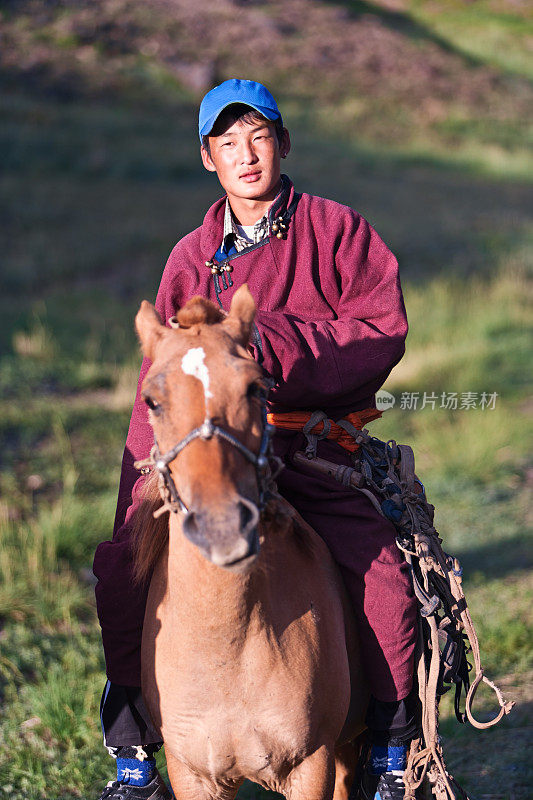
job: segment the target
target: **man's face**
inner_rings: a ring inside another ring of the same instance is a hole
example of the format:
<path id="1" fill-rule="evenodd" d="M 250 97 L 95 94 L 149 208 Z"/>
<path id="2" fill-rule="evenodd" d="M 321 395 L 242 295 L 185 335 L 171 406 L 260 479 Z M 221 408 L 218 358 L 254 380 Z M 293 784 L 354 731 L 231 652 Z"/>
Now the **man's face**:
<path id="1" fill-rule="evenodd" d="M 240 119 L 231 123 L 218 135 L 209 137 L 210 155 L 202 146 L 201 151 L 203 164 L 207 170 L 217 173 L 219 180 L 231 203 L 232 199 L 267 201 L 274 199 L 279 185 L 280 177 L 280 158 L 288 153 L 290 142 L 286 129 L 281 144 L 278 141 L 274 123 L 261 120 L 246 122 Z"/>

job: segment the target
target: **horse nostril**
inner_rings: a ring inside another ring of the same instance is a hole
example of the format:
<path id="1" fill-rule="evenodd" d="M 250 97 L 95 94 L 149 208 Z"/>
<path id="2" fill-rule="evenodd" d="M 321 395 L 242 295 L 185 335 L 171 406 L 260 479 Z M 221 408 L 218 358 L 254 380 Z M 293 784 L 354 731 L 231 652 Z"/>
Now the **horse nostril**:
<path id="1" fill-rule="evenodd" d="M 239 503 L 240 521 L 240 530 L 243 530 L 251 520 L 251 511 L 248 507 L 241 503 Z"/>
<path id="2" fill-rule="evenodd" d="M 198 531 L 198 527 L 196 521 L 194 512 L 188 512 L 184 518 L 182 523 L 182 527 L 183 531 L 188 538 L 194 539 Z"/>
<path id="3" fill-rule="evenodd" d="M 257 526 L 259 518 L 259 513 L 257 507 L 252 503 L 242 498 L 239 502 L 240 524 L 240 530 L 245 536 L 253 530 Z"/>
<path id="4" fill-rule="evenodd" d="M 232 568 L 233 565 L 249 560 L 259 552 L 259 541 L 258 532 L 259 512 L 256 506 L 245 498 L 240 498 L 238 501 L 220 509 L 218 514 L 200 510 L 196 512 L 191 511 L 184 515 L 182 523 L 182 532 L 191 543 L 196 546 L 204 557 L 216 565 Z"/>

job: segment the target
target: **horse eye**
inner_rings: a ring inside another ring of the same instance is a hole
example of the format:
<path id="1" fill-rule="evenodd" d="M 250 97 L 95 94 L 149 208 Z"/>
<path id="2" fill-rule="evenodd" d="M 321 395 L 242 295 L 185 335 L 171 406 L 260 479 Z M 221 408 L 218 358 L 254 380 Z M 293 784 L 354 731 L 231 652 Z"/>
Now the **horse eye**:
<path id="1" fill-rule="evenodd" d="M 149 409 L 156 413 L 160 412 L 161 410 L 161 406 L 154 400 L 150 397 L 146 395 L 143 399 Z"/>
<path id="2" fill-rule="evenodd" d="M 247 392 L 247 396 L 250 398 L 261 399 L 263 390 L 262 386 L 256 382 L 252 382 L 248 387 Z"/>

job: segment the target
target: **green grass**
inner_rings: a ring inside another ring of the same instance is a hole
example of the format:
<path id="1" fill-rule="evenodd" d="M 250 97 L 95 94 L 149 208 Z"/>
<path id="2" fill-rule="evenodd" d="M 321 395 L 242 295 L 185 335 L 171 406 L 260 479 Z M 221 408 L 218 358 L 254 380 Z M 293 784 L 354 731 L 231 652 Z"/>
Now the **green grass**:
<path id="1" fill-rule="evenodd" d="M 483 63 L 505 73 L 533 78 L 533 71 L 530 54 L 530 38 L 533 32 L 533 18 L 528 3 L 514 2 L 506 0 L 477 0 L 471 3 L 460 0 L 407 0 L 401 3 L 391 3 L 387 0 L 344 0 L 343 4 L 355 14 L 376 14 L 389 26 L 403 31 L 411 37 L 420 41 L 431 41 L 443 48 L 466 57 L 472 63 Z"/>
<path id="2" fill-rule="evenodd" d="M 474 3 L 466 3 L 460 0 L 428 3 L 423 0 L 410 0 L 407 7 L 413 19 L 425 24 L 435 33 L 467 55 L 511 74 L 524 75 L 533 80 L 533 69 L 530 50 L 530 39 L 533 32 L 533 19 L 527 3 L 493 2 L 489 0 L 478 0 Z"/>

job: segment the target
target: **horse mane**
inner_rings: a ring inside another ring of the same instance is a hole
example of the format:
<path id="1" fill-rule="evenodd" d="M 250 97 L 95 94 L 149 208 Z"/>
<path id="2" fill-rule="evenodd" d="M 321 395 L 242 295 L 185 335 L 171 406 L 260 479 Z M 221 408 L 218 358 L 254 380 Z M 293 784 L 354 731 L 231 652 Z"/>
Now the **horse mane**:
<path id="1" fill-rule="evenodd" d="M 154 519 L 154 511 L 161 506 L 161 498 L 158 487 L 158 476 L 154 470 L 145 480 L 141 493 L 141 501 L 131 520 L 132 531 L 133 567 L 133 578 L 136 583 L 141 584 L 148 582 L 155 566 L 167 543 L 169 530 L 167 513 Z"/>
<path id="2" fill-rule="evenodd" d="M 194 296 L 177 312 L 176 317 L 177 322 L 180 328 L 188 328 L 197 324 L 204 324 L 211 325 L 224 321 L 226 314 L 212 302 L 200 296 Z"/>

